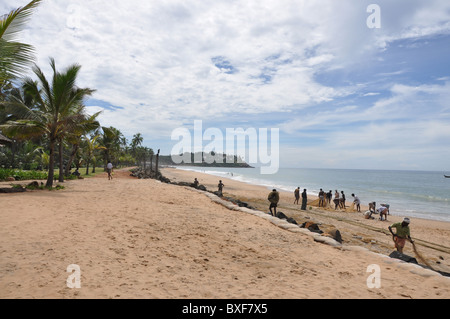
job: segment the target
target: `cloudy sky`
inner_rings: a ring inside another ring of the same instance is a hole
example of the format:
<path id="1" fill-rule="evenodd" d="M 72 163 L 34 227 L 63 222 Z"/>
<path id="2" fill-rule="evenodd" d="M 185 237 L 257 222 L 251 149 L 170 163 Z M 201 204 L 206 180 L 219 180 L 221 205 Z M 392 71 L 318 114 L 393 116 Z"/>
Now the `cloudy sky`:
<path id="1" fill-rule="evenodd" d="M 60 69 L 77 62 L 82 65 L 79 86 L 98 90 L 87 103 L 91 112 L 102 110 L 101 125 L 118 127 L 129 140 L 137 132 L 143 135 L 145 145 L 169 154 L 177 141 L 171 141 L 171 132 L 180 127 L 192 129 L 195 120 L 203 120 L 203 128 L 217 128 L 225 133 L 226 128 L 280 128 L 280 160 L 282 167 L 399 169 L 450 171 L 450 1 L 446 0 L 269 0 L 171 0 L 167 1 L 47 0 L 37 10 L 20 40 L 36 47 L 38 65 L 49 74 L 48 57 L 54 57 Z M 3 0 L 0 6 L 1 14 L 27 4 L 27 0 Z M 380 11 L 380 21 L 369 9 L 370 4 L 377 4 Z"/>

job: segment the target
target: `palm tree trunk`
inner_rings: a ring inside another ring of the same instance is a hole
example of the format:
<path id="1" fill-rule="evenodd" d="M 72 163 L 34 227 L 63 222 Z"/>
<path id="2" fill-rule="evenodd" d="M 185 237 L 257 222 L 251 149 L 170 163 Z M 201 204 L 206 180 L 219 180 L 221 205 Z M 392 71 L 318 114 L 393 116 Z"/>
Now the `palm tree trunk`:
<path id="1" fill-rule="evenodd" d="M 67 178 L 70 174 L 72 164 L 78 150 L 79 149 L 79 145 L 77 144 L 73 144 L 72 149 L 71 155 L 68 161 L 65 171 L 65 175 Z"/>
<path id="2" fill-rule="evenodd" d="M 50 139 L 49 161 L 48 176 L 48 178 L 46 183 L 46 187 L 51 187 L 53 186 L 54 170 L 54 151 L 56 139 Z"/>
<path id="3" fill-rule="evenodd" d="M 91 160 L 87 159 L 86 164 L 86 171 L 85 175 L 89 175 L 89 167 L 90 161 Z"/>
<path id="4" fill-rule="evenodd" d="M 59 175 L 58 182 L 64 182 L 64 176 L 63 159 L 63 142 L 61 139 L 59 142 Z"/>

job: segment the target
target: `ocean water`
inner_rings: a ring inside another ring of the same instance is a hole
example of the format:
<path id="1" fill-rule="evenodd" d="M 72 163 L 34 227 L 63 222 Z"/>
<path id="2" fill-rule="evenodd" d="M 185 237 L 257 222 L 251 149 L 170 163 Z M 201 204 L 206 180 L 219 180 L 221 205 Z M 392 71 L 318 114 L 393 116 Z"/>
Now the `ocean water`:
<path id="1" fill-rule="evenodd" d="M 281 168 L 277 174 L 271 175 L 260 175 L 260 168 L 230 168 L 178 167 L 180 169 L 196 171 L 252 184 L 264 186 L 270 189 L 274 188 L 291 192 L 298 187 L 302 190 L 306 188 L 308 194 L 317 195 L 321 187 L 326 192 L 332 189 L 333 199 L 335 190 L 345 191 L 347 206 L 353 201 L 352 193 L 359 197 L 363 206 L 375 200 L 378 209 L 380 203 L 390 204 L 390 214 L 397 216 L 428 219 L 442 221 L 450 221 L 450 178 L 444 178 L 444 172 L 414 171 L 363 170 L 327 169 L 315 169 Z"/>

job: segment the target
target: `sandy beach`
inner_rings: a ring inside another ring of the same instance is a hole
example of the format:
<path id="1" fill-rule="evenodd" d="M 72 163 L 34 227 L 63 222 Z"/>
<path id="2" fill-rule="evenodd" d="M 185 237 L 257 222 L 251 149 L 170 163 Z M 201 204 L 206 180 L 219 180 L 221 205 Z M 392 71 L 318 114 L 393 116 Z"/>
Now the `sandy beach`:
<path id="1" fill-rule="evenodd" d="M 321 229 L 339 228 L 344 241 L 342 246 L 336 247 L 314 241 L 314 237 L 301 232 L 284 229 L 269 220 L 238 210 L 231 210 L 212 201 L 208 196 L 191 188 L 165 184 L 155 180 L 140 180 L 129 176 L 128 170 L 116 171 L 112 182 L 103 173 L 94 178 L 64 182 L 65 189 L 57 191 L 32 191 L 16 194 L 0 194 L 0 298 L 90 298 L 207 299 L 257 299 L 348 298 L 352 299 L 433 298 L 446 299 L 450 297 L 450 279 L 430 270 L 385 257 L 393 249 L 392 238 L 381 231 L 401 217 L 388 216 L 389 221 L 365 220 L 357 213 L 324 211 L 312 206 L 303 212 L 293 202 L 293 194 L 282 193 L 279 210 L 301 222 L 309 220 L 319 223 Z M 435 269 L 450 272 L 450 223 L 413 219 L 411 226 L 411 234 L 418 244 L 420 251 Z M 224 179 L 224 193 L 250 203 L 264 213 L 268 209 L 266 188 Z M 192 181 L 195 177 L 210 190 L 216 190 L 219 177 L 172 169 L 163 169 L 164 175 L 175 181 Z M 77 264 L 81 271 L 81 289 L 67 288 L 67 266 Z M 378 265 L 380 272 L 380 288 L 368 287 L 368 279 L 372 274 L 370 265 Z M 404 253 L 414 255 L 408 243 Z M 5 187 L 10 183 L 0 183 Z"/>

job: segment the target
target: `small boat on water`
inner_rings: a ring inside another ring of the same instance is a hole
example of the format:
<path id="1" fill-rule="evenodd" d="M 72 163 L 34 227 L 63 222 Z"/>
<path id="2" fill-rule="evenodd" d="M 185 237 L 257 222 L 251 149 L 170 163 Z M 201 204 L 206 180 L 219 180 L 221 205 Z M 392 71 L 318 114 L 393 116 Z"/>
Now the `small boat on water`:
<path id="1" fill-rule="evenodd" d="M 450 178 L 450 176 L 444 175 L 445 178 Z"/>

